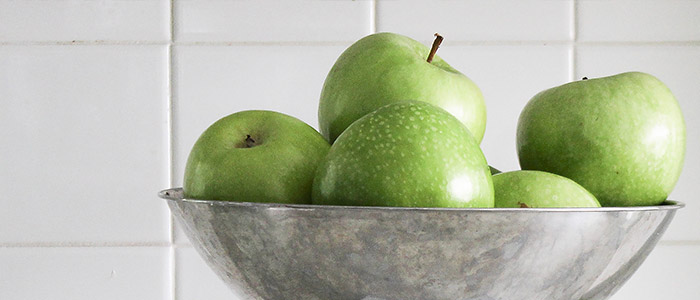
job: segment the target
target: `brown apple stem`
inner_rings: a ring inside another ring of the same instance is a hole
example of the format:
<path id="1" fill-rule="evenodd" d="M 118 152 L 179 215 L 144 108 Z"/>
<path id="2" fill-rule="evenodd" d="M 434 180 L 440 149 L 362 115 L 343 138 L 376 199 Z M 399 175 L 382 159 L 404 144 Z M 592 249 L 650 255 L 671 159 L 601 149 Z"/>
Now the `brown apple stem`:
<path id="1" fill-rule="evenodd" d="M 251 148 L 257 145 L 255 143 L 255 140 L 252 139 L 250 135 L 247 135 L 246 139 L 245 140 L 245 144 L 246 148 Z"/>
<path id="2" fill-rule="evenodd" d="M 435 37 L 436 37 L 433 43 L 428 57 L 427 60 L 428 63 L 431 63 L 439 47 L 443 40 L 443 37 L 437 33 L 435 33 Z"/>

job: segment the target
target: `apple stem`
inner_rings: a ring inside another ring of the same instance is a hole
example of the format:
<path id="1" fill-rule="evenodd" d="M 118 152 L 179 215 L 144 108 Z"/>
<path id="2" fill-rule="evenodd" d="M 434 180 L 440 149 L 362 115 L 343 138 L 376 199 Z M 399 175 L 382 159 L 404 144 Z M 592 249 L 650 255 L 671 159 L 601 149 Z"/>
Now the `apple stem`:
<path id="1" fill-rule="evenodd" d="M 250 135 L 247 135 L 245 142 L 246 148 L 251 148 L 255 146 L 255 140 L 252 139 Z"/>
<path id="2" fill-rule="evenodd" d="M 429 54 L 427 60 L 428 63 L 431 63 L 439 47 L 443 40 L 443 37 L 437 33 L 435 33 L 434 36 L 436 37 L 433 43 Z"/>

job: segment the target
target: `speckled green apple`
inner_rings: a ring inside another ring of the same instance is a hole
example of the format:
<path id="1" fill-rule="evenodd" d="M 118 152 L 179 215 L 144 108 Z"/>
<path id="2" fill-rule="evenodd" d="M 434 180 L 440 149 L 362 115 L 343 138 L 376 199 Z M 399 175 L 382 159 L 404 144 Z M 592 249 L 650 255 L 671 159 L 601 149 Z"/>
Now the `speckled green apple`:
<path id="1" fill-rule="evenodd" d="M 186 197 L 194 199 L 223 200 L 246 202 L 264 202 L 306 204 L 310 203 L 312 183 L 316 168 L 331 146 L 315 129 L 298 119 L 281 113 L 270 111 L 242 111 L 225 117 L 212 124 L 197 140 L 191 151 L 186 165 L 183 189 Z"/>
<path id="2" fill-rule="evenodd" d="M 493 180 L 495 195 L 495 207 L 504 208 L 545 208 L 568 207 L 600 207 L 599 203 L 595 197 L 583 187 L 572 180 L 565 177 L 550 173 L 541 171 L 529 171 L 521 170 L 502 173 L 493 176 Z"/>
<path id="3" fill-rule="evenodd" d="M 477 85 L 438 56 L 434 56 L 431 63 L 426 60 L 431 51 L 428 47 L 408 37 L 392 33 L 378 33 L 362 38 L 344 51 L 334 64 L 325 81 L 321 94 L 318 112 L 320 131 L 331 143 L 353 122 L 368 113 L 387 104 L 405 100 L 419 100 L 433 104 L 446 110 L 462 122 L 472 133 L 478 144 L 484 136 L 486 120 L 486 109 L 482 94 Z"/>
<path id="4" fill-rule="evenodd" d="M 406 101 L 386 105 L 357 120 L 340 135 L 318 168 L 314 181 L 312 198 L 314 204 L 369 206 L 437 207 L 494 207 L 492 176 L 483 153 L 467 128 L 456 118 L 441 108 L 420 101 Z"/>
<path id="5" fill-rule="evenodd" d="M 685 125 L 679 104 L 667 86 L 652 75 L 639 72 L 629 72 L 607 77 L 577 81 L 543 91 L 533 97 L 521 113 L 517 128 L 517 151 L 521 167 L 525 169 L 548 171 L 574 180 L 593 194 L 603 206 L 634 206 L 657 205 L 665 201 L 678 180 L 684 160 L 686 139 Z"/>

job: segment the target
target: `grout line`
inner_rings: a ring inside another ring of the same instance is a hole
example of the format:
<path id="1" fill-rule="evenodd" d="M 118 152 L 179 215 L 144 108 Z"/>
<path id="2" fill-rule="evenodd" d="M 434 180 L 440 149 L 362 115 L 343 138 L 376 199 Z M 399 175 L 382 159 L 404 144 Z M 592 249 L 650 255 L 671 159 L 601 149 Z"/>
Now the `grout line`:
<path id="1" fill-rule="evenodd" d="M 356 41 L 343 41 L 337 40 L 339 41 L 195 41 L 175 42 L 172 44 L 179 46 L 337 46 L 342 45 L 346 47 L 348 43 L 352 43 Z"/>
<path id="2" fill-rule="evenodd" d="M 122 41 L 116 40 L 68 40 L 62 41 L 0 41 L 0 46 L 68 46 L 95 45 L 118 46 L 143 46 L 164 45 L 168 45 L 170 41 L 141 41 L 135 40 L 131 41 L 127 40 Z"/>
<path id="3" fill-rule="evenodd" d="M 187 41 L 183 42 L 169 41 L 117 41 L 95 40 L 89 41 L 0 41 L 0 46 L 160 46 L 164 45 L 169 46 L 256 46 L 330 46 L 345 45 L 356 41 L 343 41 L 339 40 L 335 41 Z"/>
<path id="4" fill-rule="evenodd" d="M 160 46 L 164 45 L 169 46 L 345 46 L 356 41 L 188 41 L 184 42 L 132 41 L 103 41 L 0 41 L 0 46 Z M 691 46 L 695 47 L 700 46 L 700 40 L 694 41 L 579 41 L 574 37 L 575 40 L 476 40 L 469 41 L 463 40 L 449 40 L 452 45 L 475 46 L 509 46 L 532 45 L 568 45 L 573 44 L 579 46 L 681 46 Z"/>
<path id="5" fill-rule="evenodd" d="M 170 38 L 168 48 L 168 129 L 169 151 L 169 183 L 171 187 L 174 186 L 175 178 L 174 170 L 175 158 L 174 112 L 175 83 L 174 56 L 175 26 L 175 0 L 170 0 Z M 175 221 L 173 215 L 169 214 L 170 227 L 169 238 L 170 245 L 169 254 L 169 265 L 170 299 L 175 300 L 178 298 L 177 291 L 177 279 L 175 241 Z"/>
<path id="6" fill-rule="evenodd" d="M 530 46 L 553 45 L 568 45 L 572 42 L 568 40 L 529 40 L 525 41 L 507 40 L 494 40 L 490 41 L 482 40 L 467 41 L 459 40 L 454 40 L 450 39 L 450 45 L 467 46 Z M 432 43 L 432 39 L 428 39 L 424 40 Z"/>
<path id="7" fill-rule="evenodd" d="M 576 0 L 572 0 L 570 10 L 570 36 L 573 41 L 576 42 L 578 41 L 578 1 Z"/>
<path id="8" fill-rule="evenodd" d="M 700 40 L 686 41 L 580 41 L 577 34 L 575 43 L 576 45 L 595 46 L 658 46 L 700 46 Z"/>
<path id="9" fill-rule="evenodd" d="M 168 174 L 169 178 L 169 185 L 174 187 L 174 149 L 175 145 L 174 138 L 174 99 L 174 71 L 173 64 L 174 60 L 173 45 L 173 20 L 174 0 L 171 0 L 170 21 L 170 43 L 168 46 L 168 75 L 167 73 L 168 81 L 168 141 L 169 145 L 168 150 L 169 172 Z M 171 214 L 170 219 L 170 235 L 169 240 L 172 245 L 174 242 L 174 221 Z"/>
<path id="10" fill-rule="evenodd" d="M 170 41 L 169 39 L 170 44 L 173 44 L 175 40 L 176 23 L 175 20 L 176 17 L 175 0 L 171 0 L 170 3 Z"/>
<path id="11" fill-rule="evenodd" d="M 578 73 L 578 67 L 577 63 L 578 57 L 578 50 L 577 46 L 578 40 L 578 4 L 577 0 L 572 0 L 572 4 L 570 13 L 571 39 L 571 46 L 569 60 L 570 71 L 569 78 L 569 82 L 575 81 Z"/>
<path id="12" fill-rule="evenodd" d="M 667 246 L 700 246 L 700 240 L 663 240 L 659 241 L 658 245 Z"/>
<path id="13" fill-rule="evenodd" d="M 169 249 L 169 272 L 170 292 L 170 299 L 175 300 L 178 298 L 177 291 L 177 281 L 176 258 L 176 252 L 175 247 L 171 246 Z"/>
<path id="14" fill-rule="evenodd" d="M 577 54 L 576 47 L 573 43 L 569 46 L 568 51 L 568 65 L 569 69 L 568 80 L 570 82 L 576 81 L 576 58 Z"/>
<path id="15" fill-rule="evenodd" d="M 173 168 L 174 156 L 173 127 L 173 86 L 172 79 L 173 75 L 172 66 L 172 61 L 173 53 L 172 45 L 167 46 L 167 76 L 168 80 L 167 97 L 167 136 L 168 176 L 168 184 L 171 188 L 174 184 L 174 172 Z M 170 299 L 175 300 L 175 282 L 174 278 L 175 274 L 174 253 L 174 218 L 168 209 L 169 233 L 168 231 L 169 254 L 169 266 L 168 273 L 170 286 L 168 287 L 171 294 Z"/>
<path id="16" fill-rule="evenodd" d="M 172 247 L 171 242 L 22 242 L 18 243 L 6 243 L 0 244 L 0 248 L 75 248 L 98 247 Z"/>
<path id="17" fill-rule="evenodd" d="M 371 34 L 377 33 L 377 18 L 378 20 L 377 14 L 378 0 L 372 0 L 370 4 L 370 19 L 369 17 L 370 23 L 369 25 L 370 33 Z"/>

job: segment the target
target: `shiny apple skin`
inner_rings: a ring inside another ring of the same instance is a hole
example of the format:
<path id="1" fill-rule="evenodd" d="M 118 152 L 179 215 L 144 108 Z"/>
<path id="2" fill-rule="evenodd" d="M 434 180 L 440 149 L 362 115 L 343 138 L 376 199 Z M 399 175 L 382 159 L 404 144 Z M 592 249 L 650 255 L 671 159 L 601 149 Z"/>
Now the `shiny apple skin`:
<path id="1" fill-rule="evenodd" d="M 314 180 L 312 199 L 314 204 L 368 206 L 435 207 L 494 207 L 493 184 L 489 167 L 478 144 L 469 131 L 459 120 L 441 108 L 420 101 L 405 101 L 387 105 L 359 119 L 340 135 L 319 167 Z"/>
<path id="2" fill-rule="evenodd" d="M 453 115 L 469 128 L 478 144 L 482 140 L 486 125 L 486 107 L 481 90 L 472 80 L 451 66 L 437 54 L 431 63 L 426 60 L 431 49 L 417 41 L 397 33 L 383 32 L 364 37 L 353 44 L 341 54 L 327 75 L 321 94 L 318 112 L 320 131 L 331 143 L 354 121 L 386 104 L 409 100 L 423 101 L 440 107 Z"/>
<path id="3" fill-rule="evenodd" d="M 184 177 L 184 193 L 187 198 L 194 199 L 300 204 L 309 204 L 311 200 L 311 189 L 316 168 L 330 147 L 329 143 L 312 127 L 297 118 L 278 112 L 263 110 L 250 110 L 235 113 L 220 119 L 204 131 L 193 147 L 187 161 Z"/>
<path id="4" fill-rule="evenodd" d="M 593 194 L 603 206 L 637 206 L 658 205 L 665 201 L 673 189 L 681 173 L 685 154 L 686 128 L 679 104 L 667 86 L 654 76 L 639 72 L 629 72 L 607 77 L 577 81 L 543 91 L 533 97 L 521 113 L 517 129 L 517 151 L 522 169 L 546 171 L 564 176 L 577 182 Z"/>

